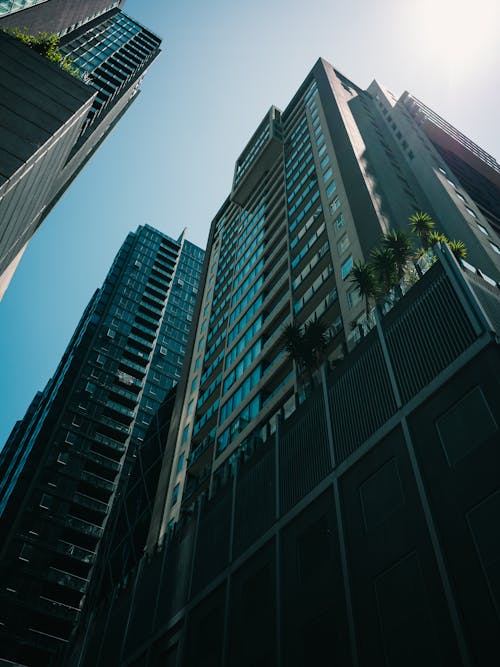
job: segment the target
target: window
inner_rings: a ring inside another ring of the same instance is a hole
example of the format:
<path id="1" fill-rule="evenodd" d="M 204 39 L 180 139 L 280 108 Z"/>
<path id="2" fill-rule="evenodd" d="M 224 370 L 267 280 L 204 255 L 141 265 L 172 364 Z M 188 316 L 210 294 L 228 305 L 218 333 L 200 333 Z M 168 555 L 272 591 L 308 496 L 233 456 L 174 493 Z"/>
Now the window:
<path id="1" fill-rule="evenodd" d="M 341 269 L 341 276 L 343 280 L 345 280 L 349 274 L 352 268 L 353 264 L 353 260 L 352 255 L 342 264 Z"/>
<path id="2" fill-rule="evenodd" d="M 467 211 L 473 218 L 477 219 L 477 215 L 476 214 L 473 210 L 466 206 L 467 207 L 465 207 Z"/>
<path id="3" fill-rule="evenodd" d="M 349 247 L 350 245 L 350 241 L 347 234 L 345 234 L 337 243 L 337 249 L 339 254 L 343 254 Z"/>
<path id="4" fill-rule="evenodd" d="M 199 369 L 199 368 L 201 364 L 201 356 L 197 358 L 195 364 L 195 370 Z"/>
<path id="5" fill-rule="evenodd" d="M 112 329 L 108 329 L 107 334 L 108 337 L 111 338 L 115 338 L 116 333 L 117 332 Z"/>
<path id="6" fill-rule="evenodd" d="M 335 190 L 336 189 L 336 185 L 335 181 L 332 181 L 328 186 L 326 190 L 327 197 L 330 198 Z"/>
<path id="7" fill-rule="evenodd" d="M 185 458 L 185 457 L 184 453 L 182 453 L 179 458 L 177 466 L 177 474 L 179 474 L 182 470 Z"/>
<path id="8" fill-rule="evenodd" d="M 188 440 L 189 428 L 190 428 L 189 423 L 184 429 L 182 437 L 182 443 L 188 442 L 186 441 Z"/>
<path id="9" fill-rule="evenodd" d="M 500 248 L 495 244 L 491 242 L 489 242 L 491 247 L 495 253 L 500 254 Z"/>
<path id="10" fill-rule="evenodd" d="M 197 377 L 195 377 L 192 382 L 191 387 L 191 392 L 194 392 L 196 390 L 197 386 Z"/>
<path id="11" fill-rule="evenodd" d="M 340 201 L 338 196 L 336 196 L 333 201 L 329 204 L 329 208 L 331 214 L 332 213 L 340 207 Z"/>
<path id="12" fill-rule="evenodd" d="M 97 387 L 96 386 L 94 383 L 88 382 L 85 389 L 88 393 L 93 394 L 96 390 Z"/>
<path id="13" fill-rule="evenodd" d="M 325 183 L 332 177 L 333 172 L 331 167 L 329 167 L 325 173 L 323 175 L 323 179 Z"/>
<path id="14" fill-rule="evenodd" d="M 167 352 L 167 348 L 163 346 L 160 346 L 160 353 L 161 355 L 166 356 Z"/>
<path id="15" fill-rule="evenodd" d="M 357 288 L 352 290 L 347 293 L 347 300 L 349 308 L 351 308 L 355 306 L 361 300 L 361 296 Z"/>
<path id="16" fill-rule="evenodd" d="M 456 191 L 455 192 L 456 196 L 463 202 L 465 202 L 466 201 L 464 197 L 460 192 Z"/>
<path id="17" fill-rule="evenodd" d="M 322 160 L 320 164 L 321 164 L 321 169 L 323 169 L 328 165 L 329 161 L 329 157 L 327 154 Z"/>
<path id="18" fill-rule="evenodd" d="M 438 167 L 439 171 L 444 175 L 445 175 L 446 177 L 447 173 L 442 167 Z"/>
<path id="19" fill-rule="evenodd" d="M 191 400 L 188 405 L 187 411 L 187 415 L 191 415 L 193 410 L 194 400 Z"/>
<path id="20" fill-rule="evenodd" d="M 478 223 L 477 222 L 477 226 L 479 230 L 482 233 L 487 236 L 489 236 L 488 230 L 482 225 Z"/>
<path id="21" fill-rule="evenodd" d="M 337 229 L 337 230 L 341 230 L 344 226 L 344 222 L 343 215 L 341 214 L 336 218 L 335 223 L 334 223 Z"/>

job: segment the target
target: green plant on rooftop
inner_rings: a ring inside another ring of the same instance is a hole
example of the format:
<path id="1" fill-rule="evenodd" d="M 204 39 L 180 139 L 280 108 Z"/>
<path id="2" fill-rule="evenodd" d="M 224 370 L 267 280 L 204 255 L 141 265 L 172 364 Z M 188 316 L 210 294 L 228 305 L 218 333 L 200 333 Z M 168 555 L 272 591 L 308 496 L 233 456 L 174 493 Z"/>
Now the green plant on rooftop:
<path id="1" fill-rule="evenodd" d="M 408 263 L 412 256 L 413 252 L 413 248 L 408 236 L 404 231 L 398 230 L 391 230 L 383 236 L 381 244 L 382 248 L 386 249 L 392 254 L 395 267 L 395 271 L 397 280 L 400 281 L 403 279 Z"/>
<path id="2" fill-rule="evenodd" d="M 409 224 L 411 232 L 418 236 L 424 250 L 427 251 L 431 245 L 430 236 L 434 229 L 435 224 L 430 215 L 421 211 L 416 211 L 409 219 Z"/>
<path id="3" fill-rule="evenodd" d="M 44 57 L 58 65 L 66 72 L 78 78 L 82 78 L 78 69 L 73 66 L 71 59 L 62 55 L 59 48 L 60 42 L 59 36 L 55 33 L 42 32 L 37 35 L 31 35 L 22 31 L 18 28 L 6 29 L 4 31 Z"/>

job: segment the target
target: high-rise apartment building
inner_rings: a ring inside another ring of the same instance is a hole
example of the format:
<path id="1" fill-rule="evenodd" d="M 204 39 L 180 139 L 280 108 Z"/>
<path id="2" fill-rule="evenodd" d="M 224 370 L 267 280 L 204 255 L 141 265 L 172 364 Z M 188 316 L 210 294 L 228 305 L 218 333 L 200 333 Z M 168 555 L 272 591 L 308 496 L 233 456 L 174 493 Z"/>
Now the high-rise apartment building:
<path id="1" fill-rule="evenodd" d="M 429 212 L 449 239 L 460 239 L 467 245 L 469 261 L 495 280 L 499 278 L 500 241 L 479 194 L 461 181 L 461 173 L 455 173 L 451 155 L 443 156 L 422 126 L 408 110 L 406 94 L 399 100 L 375 81 L 365 92 L 323 60 L 320 59 L 283 113 L 272 107 L 236 162 L 232 191 L 213 221 L 208 246 L 207 273 L 192 352 L 190 370 L 183 391 L 177 392 L 181 414 L 178 431 L 173 430 L 169 437 L 175 439 L 176 453 L 162 476 L 150 537 L 151 548 L 204 491 L 210 493 L 217 482 L 217 473 L 237 449 L 261 436 L 281 411 L 292 409 L 303 382 L 279 338 L 285 326 L 292 322 L 300 325 L 319 317 L 328 325 L 331 342 L 326 354 L 330 360 L 340 357 L 354 345 L 366 320 L 365 303 L 348 277 L 356 260 L 367 260 L 384 233 L 391 229 L 407 229 L 408 218 L 417 210 Z M 483 172 L 496 173 L 497 163 L 465 138 L 459 145 L 469 161 L 481 162 Z M 449 125 L 447 135 L 458 134 Z"/>
<path id="2" fill-rule="evenodd" d="M 122 2 L 92 0 L 76 3 L 65 0 L 47 0 L 41 3 L 4 2 L 0 6 L 0 28 L 18 28 L 31 35 L 41 32 L 59 33 L 61 54 L 72 62 L 77 75 L 70 74 L 7 34 L 0 33 L 0 52 L 2 56 L 0 90 L 3 129 L 0 138 L 0 297 L 4 293 L 30 239 L 57 201 L 137 96 L 141 78 L 159 53 L 160 39 L 121 11 Z"/>
<path id="3" fill-rule="evenodd" d="M 213 221 L 185 370 L 179 382 L 148 541 L 148 553 L 109 591 L 90 605 L 67 662 L 84 666 L 297 667 L 310 664 L 483 667 L 498 653 L 500 541 L 496 527 L 500 507 L 498 438 L 500 421 L 498 395 L 500 304 L 498 246 L 491 198 L 496 162 L 439 117 L 432 118 L 442 135 L 413 115 L 405 93 L 400 100 L 375 82 L 365 92 L 320 59 L 283 113 L 272 107 L 237 161 L 232 190 Z M 355 261 L 368 259 L 384 231 L 404 228 L 414 210 L 428 211 L 448 237 L 466 242 L 469 262 L 457 261 L 446 244 L 437 243 L 369 313 L 349 275 Z M 280 336 L 286 323 L 308 323 L 317 316 L 327 324 L 331 339 L 325 359 L 312 384 L 284 351 Z"/>
<path id="4" fill-rule="evenodd" d="M 38 393 L 23 420 L 16 425 L 0 458 L 0 657 L 30 665 L 55 664 L 56 656 L 64 648 L 76 621 L 92 575 L 95 559 L 115 496 L 145 438 L 155 413 L 180 376 L 205 252 L 181 236 L 177 241 L 146 225 L 127 236 L 102 286 L 93 296 L 54 375 L 42 393 Z"/>

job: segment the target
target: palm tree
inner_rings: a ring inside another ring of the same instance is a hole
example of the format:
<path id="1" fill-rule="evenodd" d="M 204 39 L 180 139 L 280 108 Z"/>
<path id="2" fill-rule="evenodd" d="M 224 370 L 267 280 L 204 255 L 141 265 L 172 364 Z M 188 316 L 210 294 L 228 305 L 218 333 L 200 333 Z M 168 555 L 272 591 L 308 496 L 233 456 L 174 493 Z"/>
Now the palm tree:
<path id="1" fill-rule="evenodd" d="M 281 343 L 291 359 L 295 361 L 300 369 L 307 373 L 311 386 L 314 384 L 314 373 L 321 365 L 324 359 L 324 352 L 328 345 L 329 341 L 327 334 L 327 325 L 320 319 L 308 322 L 303 328 L 296 324 L 289 324 L 285 327 L 281 336 Z"/>
<path id="2" fill-rule="evenodd" d="M 292 360 L 296 361 L 299 365 L 302 364 L 303 356 L 303 334 L 302 327 L 294 323 L 289 323 L 284 329 L 280 339 L 281 344 Z"/>
<path id="3" fill-rule="evenodd" d="M 391 251 L 393 256 L 396 268 L 396 274 L 398 282 L 402 280 L 408 263 L 412 255 L 413 249 L 407 234 L 403 231 L 397 230 L 391 230 L 383 236 L 382 243 L 382 247 Z"/>
<path id="4" fill-rule="evenodd" d="M 393 252 L 387 247 L 383 247 L 379 248 L 375 248 L 372 252 L 372 262 L 374 273 L 386 296 L 390 292 L 392 288 L 397 282 L 397 264 Z"/>
<path id="5" fill-rule="evenodd" d="M 438 243 L 449 243 L 448 239 L 445 234 L 442 233 L 434 230 L 430 233 L 428 238 L 429 244 L 430 248 L 431 247 Z"/>
<path id="6" fill-rule="evenodd" d="M 319 319 L 314 319 L 305 324 L 303 337 L 302 339 L 304 352 L 306 357 L 305 362 L 308 367 L 313 371 L 318 369 L 321 365 L 324 359 L 324 352 L 328 346 L 329 342 L 329 338 L 327 334 L 327 327 L 323 320 Z"/>
<path id="7" fill-rule="evenodd" d="M 459 240 L 448 241 L 448 245 L 451 251 L 457 260 L 461 259 L 465 260 L 467 256 L 467 248 L 463 241 Z"/>
<path id="8" fill-rule="evenodd" d="M 376 299 L 378 295 L 378 286 L 373 267 L 370 263 L 367 263 L 360 261 L 355 262 L 350 273 L 350 280 L 356 287 L 360 296 L 365 299 L 365 309 L 367 320 L 369 315 L 370 306 L 369 302 L 370 298 Z"/>
<path id="9" fill-rule="evenodd" d="M 419 237 L 425 252 L 429 249 L 430 245 L 429 237 L 435 227 L 435 223 L 429 214 L 420 211 L 414 213 L 409 219 L 410 230 Z"/>

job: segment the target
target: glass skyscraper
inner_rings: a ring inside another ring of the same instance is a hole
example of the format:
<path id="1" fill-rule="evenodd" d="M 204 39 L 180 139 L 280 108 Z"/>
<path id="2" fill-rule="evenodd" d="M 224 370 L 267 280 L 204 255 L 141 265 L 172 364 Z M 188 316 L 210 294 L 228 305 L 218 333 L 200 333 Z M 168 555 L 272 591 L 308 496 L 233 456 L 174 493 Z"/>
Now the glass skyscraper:
<path id="1" fill-rule="evenodd" d="M 0 458 L 0 617 L 0 656 L 31 665 L 50 664 L 69 638 L 88 587 L 99 546 L 115 496 L 145 438 L 148 427 L 166 395 L 180 378 L 205 252 L 181 236 L 177 241 L 146 225 L 128 236 L 116 257 L 103 286 L 93 296 L 54 375 L 42 393 L 37 394 L 23 420 L 16 425 Z"/>

